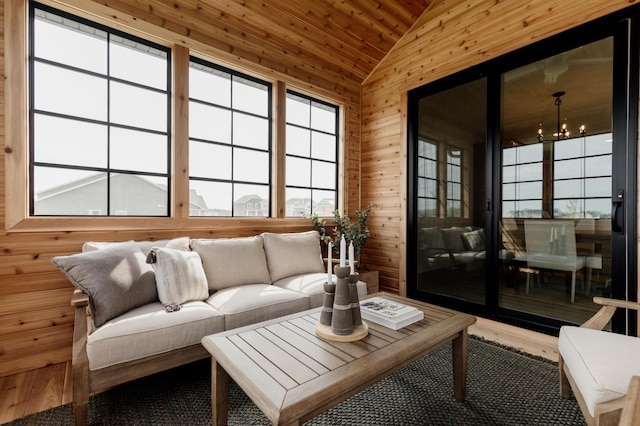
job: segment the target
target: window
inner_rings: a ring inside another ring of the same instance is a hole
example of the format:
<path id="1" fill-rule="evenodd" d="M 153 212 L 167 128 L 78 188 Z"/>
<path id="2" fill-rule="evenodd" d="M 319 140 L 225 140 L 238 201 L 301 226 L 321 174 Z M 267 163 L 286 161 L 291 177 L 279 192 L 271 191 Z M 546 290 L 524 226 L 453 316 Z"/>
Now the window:
<path id="1" fill-rule="evenodd" d="M 191 58 L 189 77 L 189 140 L 190 216 L 250 216 L 269 217 L 271 172 L 271 84 L 217 66 L 199 59 Z"/>
<path id="2" fill-rule="evenodd" d="M 611 216 L 612 160 L 612 135 L 608 133 L 597 135 L 557 141 L 554 145 L 554 217 L 561 218 L 607 218 Z"/>
<path id="3" fill-rule="evenodd" d="M 437 145 L 431 142 L 419 139 L 418 144 L 418 198 L 418 217 L 438 217 L 438 187 L 437 164 Z"/>
<path id="4" fill-rule="evenodd" d="M 163 47 L 44 6 L 30 5 L 30 33 L 31 49 L 29 57 L 30 77 L 30 206 L 32 216 L 168 216 L 170 212 L 170 141 L 170 92 L 170 51 Z"/>
<path id="5" fill-rule="evenodd" d="M 338 107 L 291 91 L 287 91 L 286 116 L 286 217 L 307 216 L 316 213 L 320 216 L 332 216 L 337 207 L 337 180 L 338 122 Z"/>
<path id="6" fill-rule="evenodd" d="M 458 148 L 450 146 L 447 149 L 447 217 L 462 217 L 462 151 Z"/>
<path id="7" fill-rule="evenodd" d="M 502 149 L 503 161 L 502 173 L 503 177 L 502 182 L 502 217 L 507 218 L 542 218 L 543 184 L 543 144 L 534 144 L 506 148 Z"/>

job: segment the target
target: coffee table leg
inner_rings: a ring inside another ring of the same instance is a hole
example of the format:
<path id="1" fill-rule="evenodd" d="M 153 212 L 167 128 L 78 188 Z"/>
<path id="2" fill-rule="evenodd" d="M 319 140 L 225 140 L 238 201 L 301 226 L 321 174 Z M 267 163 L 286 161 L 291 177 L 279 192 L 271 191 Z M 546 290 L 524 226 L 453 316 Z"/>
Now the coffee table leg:
<path id="1" fill-rule="evenodd" d="M 459 401 L 464 401 L 466 393 L 467 365 L 468 347 L 468 333 L 466 328 L 459 333 L 452 343 L 453 370 L 454 388 L 454 398 Z"/>
<path id="2" fill-rule="evenodd" d="M 216 361 L 212 356 L 212 365 L 211 372 L 212 376 L 211 387 L 212 423 L 212 425 L 221 426 L 227 425 L 228 415 L 229 391 L 229 375 Z"/>

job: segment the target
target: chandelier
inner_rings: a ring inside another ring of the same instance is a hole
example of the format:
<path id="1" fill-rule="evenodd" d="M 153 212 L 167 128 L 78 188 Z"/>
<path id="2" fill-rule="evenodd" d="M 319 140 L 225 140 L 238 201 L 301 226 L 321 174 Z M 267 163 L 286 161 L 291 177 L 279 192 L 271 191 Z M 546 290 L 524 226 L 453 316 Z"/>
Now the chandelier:
<path id="1" fill-rule="evenodd" d="M 570 132 L 567 127 L 566 118 L 561 124 L 561 114 L 560 109 L 562 102 L 561 98 L 565 95 L 565 91 L 559 91 L 552 94 L 554 98 L 554 104 L 557 109 L 557 114 L 556 133 L 553 134 L 557 142 L 561 139 L 568 139 L 570 135 Z M 542 128 L 542 122 L 539 123 L 538 131 L 536 136 L 539 143 L 544 141 L 543 129 Z M 585 136 L 586 132 L 586 128 L 584 124 L 579 127 L 579 132 L 581 136 Z"/>

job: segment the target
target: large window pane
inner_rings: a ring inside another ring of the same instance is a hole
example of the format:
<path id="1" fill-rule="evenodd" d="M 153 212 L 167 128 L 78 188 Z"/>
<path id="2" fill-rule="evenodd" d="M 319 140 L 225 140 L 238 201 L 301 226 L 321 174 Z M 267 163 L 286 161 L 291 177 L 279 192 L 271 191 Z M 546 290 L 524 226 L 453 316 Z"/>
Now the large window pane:
<path id="1" fill-rule="evenodd" d="M 234 180 L 238 181 L 262 183 L 269 183 L 269 154 L 266 152 L 242 149 L 234 149 L 233 154 L 233 176 Z"/>
<path id="2" fill-rule="evenodd" d="M 205 105 L 195 102 L 190 102 L 189 113 L 189 130 L 190 138 L 195 138 L 218 142 L 231 143 L 231 111 L 220 108 Z"/>
<path id="3" fill-rule="evenodd" d="M 336 207 L 337 203 L 337 181 L 338 165 L 336 155 L 338 144 L 337 115 L 339 110 L 336 106 L 324 103 L 287 90 L 286 117 L 287 126 L 286 139 L 286 178 L 287 216 L 296 217 L 316 213 L 321 216 L 332 216 L 333 212 L 328 206 Z M 318 199 L 318 194 L 322 194 L 322 199 Z"/>
<path id="4" fill-rule="evenodd" d="M 269 121 L 266 119 L 239 113 L 233 113 L 233 137 L 234 145 L 237 145 L 265 150 L 268 150 L 269 146 Z"/>
<path id="5" fill-rule="evenodd" d="M 268 86 L 263 83 L 258 83 L 238 76 L 234 76 L 232 82 L 232 105 L 234 109 L 251 113 L 266 117 L 270 111 Z"/>
<path id="6" fill-rule="evenodd" d="M 166 135 L 157 134 L 114 127 L 111 130 L 110 159 L 110 165 L 112 169 L 131 170 L 146 172 L 166 174 L 168 166 L 168 144 Z M 132 155 L 132 153 L 147 153 L 147 155 Z"/>
<path id="7" fill-rule="evenodd" d="M 108 216 L 169 216 L 170 163 L 168 106 L 170 98 L 169 85 L 169 49 L 51 8 L 34 4 L 31 10 L 30 59 L 33 75 L 29 89 L 33 96 L 29 111 L 31 127 L 30 175 L 32 190 L 30 207 L 33 215 Z"/>
<path id="8" fill-rule="evenodd" d="M 106 79 L 41 63 L 36 63 L 34 71 L 34 107 L 39 110 L 83 118 L 105 121 L 107 117 L 107 95 L 108 91 Z"/>
<path id="9" fill-rule="evenodd" d="M 110 55 L 109 59 L 110 69 L 110 75 L 117 78 L 162 90 L 167 87 L 167 56 L 166 52 L 143 45 L 131 40 L 116 36 L 112 36 L 110 40 Z"/>
<path id="10" fill-rule="evenodd" d="M 189 164 L 190 176 L 201 178 L 230 180 L 232 176 L 232 148 L 228 146 L 216 144 L 191 141 L 189 153 Z"/>
<path id="11" fill-rule="evenodd" d="M 120 124 L 159 131 L 167 130 L 167 98 L 166 93 L 157 92 L 120 83 L 112 82 L 110 86 L 110 113 L 112 122 Z"/>
<path id="12" fill-rule="evenodd" d="M 107 166 L 108 153 L 107 142 L 107 126 L 79 121 L 38 114 L 34 115 L 34 161 L 44 163 L 53 163 L 78 166 L 97 167 L 103 168 Z"/>
<path id="13" fill-rule="evenodd" d="M 227 73 L 199 63 L 191 62 L 189 74 L 189 95 L 191 99 L 195 99 L 224 107 L 231 107 L 231 75 Z"/>
<path id="14" fill-rule="evenodd" d="M 191 199 L 190 216 L 247 216 L 264 217 L 269 216 L 270 206 L 271 150 L 271 128 L 270 85 L 208 62 L 192 57 L 190 62 L 189 165 Z"/>
<path id="15" fill-rule="evenodd" d="M 107 32 L 94 28 L 87 28 L 72 20 L 40 10 L 35 10 L 34 33 L 37 42 L 34 46 L 35 56 L 43 59 L 102 74 L 107 74 Z M 75 46 L 70 50 L 68 46 Z"/>
<path id="16" fill-rule="evenodd" d="M 109 214 L 113 216 L 161 216 L 166 215 L 168 209 L 166 191 L 168 184 L 167 178 L 161 177 L 154 177 L 129 174 L 115 174 L 111 176 L 110 185 L 110 210 Z"/>

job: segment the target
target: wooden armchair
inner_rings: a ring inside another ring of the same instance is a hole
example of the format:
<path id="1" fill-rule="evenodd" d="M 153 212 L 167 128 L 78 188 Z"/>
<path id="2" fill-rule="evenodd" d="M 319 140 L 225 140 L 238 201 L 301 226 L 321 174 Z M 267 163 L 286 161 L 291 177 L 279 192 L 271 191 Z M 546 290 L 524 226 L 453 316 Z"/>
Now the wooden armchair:
<path id="1" fill-rule="evenodd" d="M 625 410 L 625 422 L 636 417 L 638 402 L 639 377 L 632 381 L 633 376 L 640 376 L 640 338 L 602 331 L 608 324 L 617 308 L 640 310 L 640 303 L 630 302 L 599 297 L 594 297 L 593 302 L 603 306 L 597 313 L 579 327 L 565 326 L 561 328 L 558 342 L 559 358 L 560 393 L 563 398 L 570 398 L 572 390 L 588 425 L 618 425 L 624 406 Z"/>

